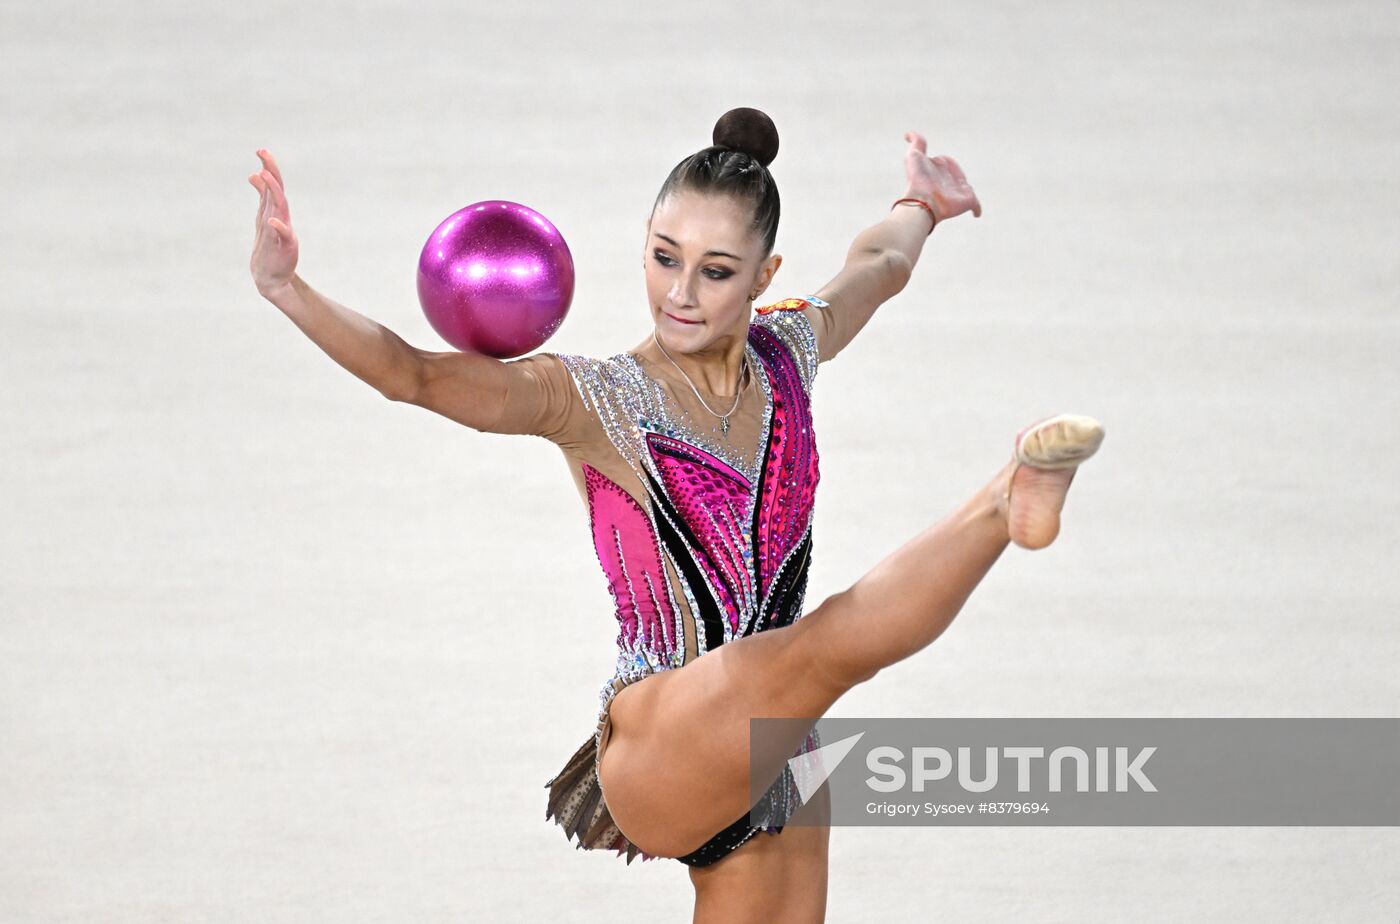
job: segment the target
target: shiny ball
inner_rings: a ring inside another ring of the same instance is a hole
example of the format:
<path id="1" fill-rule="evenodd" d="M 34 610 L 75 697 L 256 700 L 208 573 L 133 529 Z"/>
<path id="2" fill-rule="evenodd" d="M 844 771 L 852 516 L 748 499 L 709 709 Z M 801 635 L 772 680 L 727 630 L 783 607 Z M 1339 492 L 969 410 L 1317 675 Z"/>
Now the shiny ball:
<path id="1" fill-rule="evenodd" d="M 573 297 L 575 274 L 571 253 L 562 235 L 548 219 L 530 207 L 508 200 L 486 200 L 469 205 L 449 215 L 436 227 L 422 249 L 417 271 L 417 290 L 421 306 L 431 326 L 447 342 L 461 351 L 481 353 L 502 359 L 520 356 L 539 347 L 557 330 L 566 316 Z"/>

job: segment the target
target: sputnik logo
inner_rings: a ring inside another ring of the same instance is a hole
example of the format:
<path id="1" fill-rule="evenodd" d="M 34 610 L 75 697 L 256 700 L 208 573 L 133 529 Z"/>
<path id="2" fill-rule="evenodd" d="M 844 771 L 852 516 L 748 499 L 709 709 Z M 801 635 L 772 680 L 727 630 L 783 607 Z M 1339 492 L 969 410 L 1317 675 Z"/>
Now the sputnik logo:
<path id="1" fill-rule="evenodd" d="M 789 759 L 788 763 L 803 803 L 808 802 L 851 751 L 866 732 L 859 733 Z"/>

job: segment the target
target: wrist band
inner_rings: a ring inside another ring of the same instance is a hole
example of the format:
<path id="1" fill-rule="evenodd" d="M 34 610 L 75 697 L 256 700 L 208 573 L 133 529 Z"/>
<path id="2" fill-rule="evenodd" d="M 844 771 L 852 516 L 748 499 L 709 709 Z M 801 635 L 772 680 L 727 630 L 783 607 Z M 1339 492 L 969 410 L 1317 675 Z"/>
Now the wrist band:
<path id="1" fill-rule="evenodd" d="M 912 197 L 904 197 L 896 200 L 891 207 L 891 210 L 900 203 L 909 202 L 917 204 L 926 210 L 933 222 L 928 233 L 931 234 L 938 221 L 938 219 L 933 209 L 928 203 L 921 199 Z"/>

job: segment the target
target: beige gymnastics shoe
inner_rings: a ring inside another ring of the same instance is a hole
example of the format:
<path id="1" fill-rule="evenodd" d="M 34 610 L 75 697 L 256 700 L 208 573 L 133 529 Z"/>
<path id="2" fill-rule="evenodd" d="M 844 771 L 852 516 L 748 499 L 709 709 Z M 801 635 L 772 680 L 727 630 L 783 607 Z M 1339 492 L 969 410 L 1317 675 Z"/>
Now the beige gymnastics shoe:
<path id="1" fill-rule="evenodd" d="M 1002 498 L 1011 541 L 1024 548 L 1039 549 L 1052 543 L 1059 532 L 1059 515 L 1078 466 L 1096 453 L 1106 433 L 1102 424 L 1092 417 L 1074 414 L 1061 414 L 1043 420 L 1029 426 L 1017 434 L 1013 463 Z"/>

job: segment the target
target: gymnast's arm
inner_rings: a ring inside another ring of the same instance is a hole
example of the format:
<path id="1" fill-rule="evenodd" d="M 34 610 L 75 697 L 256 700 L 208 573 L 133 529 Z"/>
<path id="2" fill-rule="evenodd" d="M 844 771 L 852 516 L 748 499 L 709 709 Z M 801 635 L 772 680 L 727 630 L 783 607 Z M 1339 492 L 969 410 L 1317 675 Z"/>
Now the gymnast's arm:
<path id="1" fill-rule="evenodd" d="M 892 208 L 883 220 L 859 233 L 849 248 L 845 266 L 833 280 L 814 294 L 831 305 L 826 310 L 810 306 L 803 309 L 815 332 L 819 350 L 819 361 L 830 361 L 863 329 L 879 306 L 906 287 L 932 227 L 929 211 L 913 203 L 902 203 Z M 947 156 L 927 157 L 925 140 L 917 131 L 905 134 L 910 143 L 904 157 L 908 185 L 902 197 L 920 198 L 936 212 L 939 224 L 967 210 L 980 217 L 981 205 L 956 161 Z"/>
<path id="2" fill-rule="evenodd" d="M 587 419 L 561 360 L 552 354 L 540 354 L 508 363 L 480 354 L 426 351 L 415 348 L 386 327 L 318 293 L 295 272 L 299 250 L 278 164 L 267 149 L 258 149 L 264 167 L 248 179 L 261 195 L 250 267 L 259 293 L 275 305 L 334 361 L 391 400 L 417 404 L 481 432 L 535 433 L 566 446 L 583 432 Z"/>
<path id="3" fill-rule="evenodd" d="M 877 308 L 900 292 L 908 283 L 928 229 L 929 220 L 921 209 L 901 207 L 893 210 L 882 222 L 861 232 L 850 247 L 843 267 L 837 276 L 813 294 L 827 302 L 830 308 L 819 308 L 810 305 L 802 309 L 812 326 L 818 344 L 819 362 L 829 361 L 842 351 L 869 321 Z"/>
<path id="4" fill-rule="evenodd" d="M 539 353 L 508 361 L 470 352 L 432 352 L 414 349 L 416 372 L 412 387 L 396 399 L 417 405 L 482 432 L 505 434 L 529 434 L 543 437 L 566 449 L 583 445 L 591 420 L 562 361 L 553 353 Z"/>
<path id="5" fill-rule="evenodd" d="M 413 347 L 388 328 L 324 296 L 294 273 L 288 284 L 265 294 L 312 340 L 337 363 L 389 399 L 417 405 L 484 433 L 531 433 L 553 438 L 564 436 L 578 423 L 577 400 L 570 394 L 562 364 L 550 353 L 508 362 L 481 354 L 462 352 L 432 352 Z"/>

